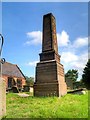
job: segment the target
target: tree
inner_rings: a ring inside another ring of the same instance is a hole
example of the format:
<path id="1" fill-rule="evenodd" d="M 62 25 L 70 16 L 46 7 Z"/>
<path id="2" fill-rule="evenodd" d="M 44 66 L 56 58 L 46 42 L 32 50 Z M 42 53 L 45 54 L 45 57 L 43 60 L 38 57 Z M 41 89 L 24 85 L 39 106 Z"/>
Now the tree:
<path id="1" fill-rule="evenodd" d="M 88 90 L 89 88 L 90 90 L 90 83 L 89 85 L 90 75 L 90 59 L 88 59 L 88 61 L 83 71 L 82 77 L 82 81 Z"/>
<path id="2" fill-rule="evenodd" d="M 34 78 L 32 77 L 25 76 L 26 80 L 26 84 L 29 85 L 31 85 L 31 87 L 34 83 Z"/>
<path id="3" fill-rule="evenodd" d="M 68 71 L 65 75 L 65 79 L 68 80 L 69 80 L 69 79 L 73 81 L 73 83 L 77 81 L 78 75 L 78 70 L 77 70 L 71 69 L 73 70 L 68 70 Z"/>

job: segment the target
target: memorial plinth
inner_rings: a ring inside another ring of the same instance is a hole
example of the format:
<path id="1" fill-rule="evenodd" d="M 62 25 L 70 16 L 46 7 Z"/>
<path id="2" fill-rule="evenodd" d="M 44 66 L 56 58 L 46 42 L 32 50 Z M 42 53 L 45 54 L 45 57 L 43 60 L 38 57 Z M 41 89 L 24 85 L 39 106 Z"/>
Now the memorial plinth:
<path id="1" fill-rule="evenodd" d="M 51 14 L 53 13 L 50 13 L 43 16 L 43 36 L 42 49 L 42 53 L 38 54 L 40 55 L 40 61 L 41 62 L 37 63 L 36 69 L 36 73 L 34 87 L 34 96 L 59 96 L 57 97 L 65 95 L 67 92 L 67 87 L 65 82 L 64 73 L 64 69 L 62 64 L 60 64 L 60 55 L 58 53 L 57 39 L 56 32 L 56 26 L 55 17 Z"/>

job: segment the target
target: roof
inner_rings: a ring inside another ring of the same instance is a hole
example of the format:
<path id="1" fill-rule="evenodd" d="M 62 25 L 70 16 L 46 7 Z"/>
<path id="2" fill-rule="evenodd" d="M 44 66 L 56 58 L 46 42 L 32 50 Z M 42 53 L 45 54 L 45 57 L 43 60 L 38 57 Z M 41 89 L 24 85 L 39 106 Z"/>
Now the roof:
<path id="1" fill-rule="evenodd" d="M 15 64 L 10 64 L 12 63 L 4 62 L 6 63 L 2 64 L 2 75 L 6 75 L 14 77 L 13 76 L 15 77 L 24 78 L 25 78 L 24 74 L 22 72 L 19 67 Z"/>

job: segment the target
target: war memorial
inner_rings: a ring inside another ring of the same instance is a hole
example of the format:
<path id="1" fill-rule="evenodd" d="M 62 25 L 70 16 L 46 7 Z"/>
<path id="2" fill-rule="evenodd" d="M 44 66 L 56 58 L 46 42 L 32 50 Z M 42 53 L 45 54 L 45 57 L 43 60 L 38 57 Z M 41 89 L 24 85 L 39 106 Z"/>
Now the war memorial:
<path id="1" fill-rule="evenodd" d="M 42 46 L 42 53 L 38 54 L 40 55 L 40 61 L 41 62 L 37 63 L 36 69 L 36 73 L 34 87 L 34 96 L 57 96 L 59 97 L 65 95 L 67 92 L 67 86 L 65 82 L 64 71 L 63 65 L 60 62 L 60 55 L 58 53 L 57 37 L 56 32 L 56 22 L 55 18 L 52 13 L 50 13 L 43 16 L 43 29 Z"/>

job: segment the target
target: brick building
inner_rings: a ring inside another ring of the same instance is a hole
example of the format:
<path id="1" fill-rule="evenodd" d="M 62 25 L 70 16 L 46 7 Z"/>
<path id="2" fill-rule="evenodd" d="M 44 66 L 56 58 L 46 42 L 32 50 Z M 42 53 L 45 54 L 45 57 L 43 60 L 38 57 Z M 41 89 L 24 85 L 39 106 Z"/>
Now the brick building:
<path id="1" fill-rule="evenodd" d="M 20 69 L 17 65 L 6 62 L 3 64 L 2 65 L 2 70 L 1 68 L 2 72 L 1 70 L 2 76 L 2 78 L 4 78 L 6 82 L 6 89 L 10 89 L 15 86 L 20 90 L 21 89 L 22 89 L 25 84 L 26 80 L 25 81 L 25 76 L 24 75 Z"/>

